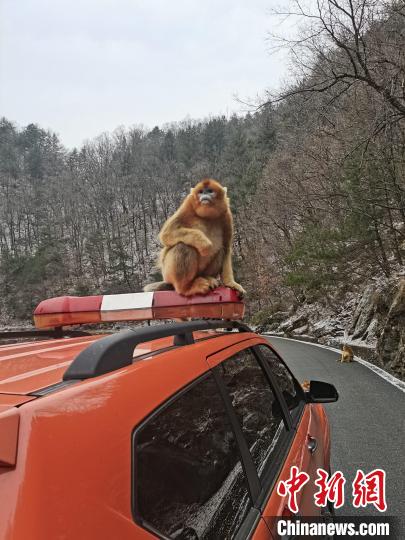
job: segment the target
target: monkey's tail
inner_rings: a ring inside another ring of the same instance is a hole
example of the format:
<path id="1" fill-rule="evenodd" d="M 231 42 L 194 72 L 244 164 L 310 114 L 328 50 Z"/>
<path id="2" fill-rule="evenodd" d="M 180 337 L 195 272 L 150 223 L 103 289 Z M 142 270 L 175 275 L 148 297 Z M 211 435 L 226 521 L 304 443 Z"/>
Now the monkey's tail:
<path id="1" fill-rule="evenodd" d="M 174 290 L 174 288 L 171 284 L 164 281 L 160 281 L 162 282 L 156 282 L 145 285 L 143 289 L 145 292 L 149 292 L 169 290 Z"/>

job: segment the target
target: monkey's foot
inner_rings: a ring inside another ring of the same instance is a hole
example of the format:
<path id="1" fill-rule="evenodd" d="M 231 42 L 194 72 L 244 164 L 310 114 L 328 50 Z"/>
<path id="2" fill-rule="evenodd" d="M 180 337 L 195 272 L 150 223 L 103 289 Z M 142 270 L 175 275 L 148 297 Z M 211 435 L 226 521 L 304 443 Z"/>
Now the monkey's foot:
<path id="1" fill-rule="evenodd" d="M 231 288 L 239 292 L 240 296 L 242 297 L 246 295 L 246 292 L 243 287 L 234 281 L 230 281 L 228 282 L 224 282 L 224 286 Z"/>
<path id="2" fill-rule="evenodd" d="M 184 296 L 192 296 L 198 294 L 207 294 L 211 288 L 209 280 L 205 278 L 201 277 L 197 277 L 191 284 L 189 288 L 181 291 L 180 293 Z"/>
<path id="3" fill-rule="evenodd" d="M 217 288 L 220 284 L 219 280 L 213 277 L 209 277 L 207 276 L 205 277 L 209 283 L 210 288 L 213 289 Z"/>

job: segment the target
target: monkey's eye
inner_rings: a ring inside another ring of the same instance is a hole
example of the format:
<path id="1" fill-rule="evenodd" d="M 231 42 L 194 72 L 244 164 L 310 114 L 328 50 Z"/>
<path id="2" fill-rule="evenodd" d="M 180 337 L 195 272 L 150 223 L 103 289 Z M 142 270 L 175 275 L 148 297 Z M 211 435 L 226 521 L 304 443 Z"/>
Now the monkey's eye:
<path id="1" fill-rule="evenodd" d="M 197 193 L 202 194 L 203 194 L 203 190 L 201 190 Z"/>
<path id="2" fill-rule="evenodd" d="M 208 194 L 209 193 L 213 193 L 213 190 L 211 189 L 207 189 Z"/>

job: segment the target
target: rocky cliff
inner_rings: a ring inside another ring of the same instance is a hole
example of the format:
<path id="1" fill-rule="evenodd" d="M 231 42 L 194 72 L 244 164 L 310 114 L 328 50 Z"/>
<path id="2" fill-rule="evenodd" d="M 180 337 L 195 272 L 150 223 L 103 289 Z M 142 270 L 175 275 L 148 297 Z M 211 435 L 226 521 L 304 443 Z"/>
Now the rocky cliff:
<path id="1" fill-rule="evenodd" d="M 405 279 L 401 279 L 398 286 L 393 288 L 387 296 L 382 298 L 379 306 L 382 311 L 377 313 L 377 318 L 379 330 L 377 344 L 377 358 L 379 358 L 383 367 L 388 368 L 405 380 Z"/>
<path id="2" fill-rule="evenodd" d="M 381 279 L 371 283 L 357 293 L 351 293 L 340 304 L 338 300 L 332 309 L 330 305 L 325 306 L 318 303 L 301 306 L 292 312 L 279 312 L 269 316 L 259 330 L 292 337 L 299 337 L 328 345 L 338 346 L 345 342 L 351 345 L 355 353 L 392 373 L 405 381 L 405 278 L 402 274 L 389 279 Z"/>

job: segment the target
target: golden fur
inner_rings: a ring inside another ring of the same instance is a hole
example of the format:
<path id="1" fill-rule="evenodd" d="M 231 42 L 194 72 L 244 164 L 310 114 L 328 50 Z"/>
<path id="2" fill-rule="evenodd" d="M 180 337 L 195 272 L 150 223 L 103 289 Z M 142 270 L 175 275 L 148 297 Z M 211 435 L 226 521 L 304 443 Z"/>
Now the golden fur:
<path id="1" fill-rule="evenodd" d="M 340 362 L 342 363 L 346 362 L 349 363 L 353 361 L 353 357 L 354 355 L 353 351 L 350 346 L 346 345 L 343 345 L 341 357 Z"/>
<path id="2" fill-rule="evenodd" d="M 159 259 L 159 264 L 164 281 L 147 285 L 144 290 L 149 291 L 173 288 L 179 293 L 185 296 L 208 293 L 210 289 L 216 288 L 220 284 L 219 277 L 224 285 L 232 288 L 244 294 L 244 289 L 234 280 L 232 264 L 232 253 L 233 221 L 226 190 L 218 181 L 208 178 L 198 183 L 190 192 L 179 208 L 165 223 L 160 231 L 159 238 L 163 246 Z"/>

